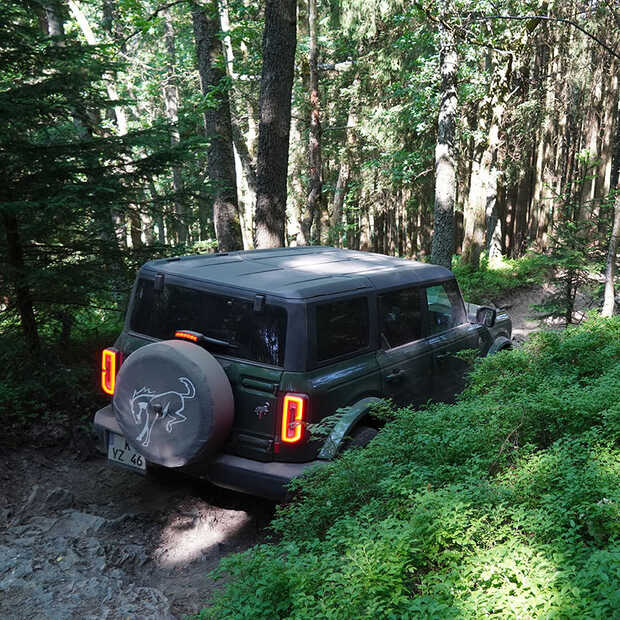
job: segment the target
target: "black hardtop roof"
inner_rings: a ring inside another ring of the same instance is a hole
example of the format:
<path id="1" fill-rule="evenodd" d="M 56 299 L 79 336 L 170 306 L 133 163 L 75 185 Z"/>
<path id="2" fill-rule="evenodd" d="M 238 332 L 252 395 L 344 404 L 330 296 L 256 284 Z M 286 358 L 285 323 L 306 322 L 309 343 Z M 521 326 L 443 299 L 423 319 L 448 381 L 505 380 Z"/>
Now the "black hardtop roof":
<path id="1" fill-rule="evenodd" d="M 304 299 L 366 289 L 383 289 L 404 285 L 449 279 L 454 277 L 449 270 L 439 266 L 367 252 L 347 250 L 320 246 L 304 246 L 300 247 L 271 249 L 195 255 L 149 261 L 142 267 L 141 272 L 159 273 L 228 288 L 235 288 L 290 299 Z"/>

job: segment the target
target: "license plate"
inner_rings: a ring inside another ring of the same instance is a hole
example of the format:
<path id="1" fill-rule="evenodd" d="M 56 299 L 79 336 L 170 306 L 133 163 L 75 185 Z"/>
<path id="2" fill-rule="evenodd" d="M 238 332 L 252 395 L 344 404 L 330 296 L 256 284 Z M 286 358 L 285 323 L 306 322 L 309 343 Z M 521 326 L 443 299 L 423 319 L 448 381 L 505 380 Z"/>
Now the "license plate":
<path id="1" fill-rule="evenodd" d="M 110 432 L 108 434 L 108 460 L 114 463 L 142 472 L 146 472 L 146 462 L 143 456 L 134 450 L 129 444 L 123 436 Z"/>

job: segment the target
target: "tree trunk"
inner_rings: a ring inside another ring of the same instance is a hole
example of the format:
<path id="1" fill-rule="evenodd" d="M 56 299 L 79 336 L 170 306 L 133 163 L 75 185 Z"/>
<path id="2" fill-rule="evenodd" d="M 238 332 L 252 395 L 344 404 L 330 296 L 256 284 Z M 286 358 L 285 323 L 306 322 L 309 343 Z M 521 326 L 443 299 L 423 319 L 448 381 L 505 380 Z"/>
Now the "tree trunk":
<path id="1" fill-rule="evenodd" d="M 616 195 L 614 205 L 614 218 L 607 256 L 605 274 L 605 281 L 604 302 L 602 312 L 602 316 L 613 316 L 615 309 L 615 291 L 614 287 L 618 239 L 620 236 L 620 193 Z"/>
<path id="2" fill-rule="evenodd" d="M 311 229 L 312 223 L 320 218 L 322 207 L 322 176 L 320 106 L 319 94 L 317 29 L 318 29 L 317 6 L 317 0 L 308 0 L 309 59 L 309 89 L 310 119 L 308 153 L 309 181 L 309 190 L 307 198 L 306 210 L 309 223 L 308 229 Z"/>
<path id="3" fill-rule="evenodd" d="M 175 34 L 171 11 L 167 8 L 163 12 L 165 23 L 165 42 L 167 54 L 167 77 L 163 92 L 167 117 L 171 125 L 170 143 L 172 147 L 176 147 L 180 142 L 180 135 L 178 125 L 178 117 L 179 97 L 176 82 L 176 65 Z M 188 230 L 185 206 L 183 200 L 184 184 L 180 166 L 175 164 L 172 168 L 175 215 L 175 225 L 178 244 L 186 244 L 188 236 Z"/>
<path id="4" fill-rule="evenodd" d="M 236 118 L 234 88 L 229 90 L 230 111 L 237 186 L 238 205 L 244 249 L 253 249 L 253 212 L 256 200 L 256 176 L 254 156 L 256 135 L 255 108 L 251 97 L 240 96 L 237 100 L 237 105 L 244 107 L 247 112 L 248 132 L 243 132 Z M 230 24 L 227 0 L 219 0 L 217 4 L 219 13 L 220 27 L 223 36 L 222 41 L 225 53 L 227 73 L 233 83 L 240 78 L 235 69 L 235 64 L 232 42 L 230 35 Z M 248 52 L 242 40 L 240 44 L 241 50 Z"/>
<path id="5" fill-rule="evenodd" d="M 219 100 L 216 107 L 210 105 L 204 112 L 205 133 L 209 141 L 208 158 L 208 171 L 213 199 L 213 216 L 219 251 L 226 252 L 243 248 L 238 206 L 237 190 L 230 110 L 228 91 L 224 84 L 225 74 L 221 68 L 224 58 L 220 37 L 219 17 L 216 4 L 212 1 L 203 8 L 195 6 L 193 12 L 193 20 L 198 66 L 203 94 L 211 96 L 216 92 Z"/>
<path id="6" fill-rule="evenodd" d="M 93 46 L 99 43 L 86 17 L 77 3 L 73 0 L 68 0 L 68 4 L 72 14 L 79 26 L 88 44 Z M 114 110 L 118 131 L 118 135 L 122 136 L 126 135 L 128 131 L 126 116 L 122 106 L 115 106 Z M 119 97 L 116 88 L 115 82 L 116 76 L 107 72 L 106 88 L 110 101 L 118 101 Z"/>
<path id="7" fill-rule="evenodd" d="M 4 224 L 7 244 L 7 262 L 15 289 L 16 304 L 20 319 L 22 330 L 30 353 L 34 356 L 38 355 L 40 348 L 40 343 L 31 294 L 26 279 L 26 269 L 23 257 L 23 251 L 19 234 L 17 218 L 13 215 L 4 212 L 2 219 Z"/>
<path id="8" fill-rule="evenodd" d="M 472 156 L 472 165 L 469 191 L 464 210 L 464 233 L 462 257 L 464 263 L 471 265 L 474 269 L 478 269 L 482 250 L 486 249 L 489 254 L 501 255 L 501 224 L 497 216 L 497 199 L 498 155 L 500 143 L 499 132 L 503 117 L 511 67 L 510 58 L 506 62 L 504 67 L 500 67 L 497 60 L 489 54 L 486 61 L 492 69 L 492 77 L 488 95 L 480 104 L 478 129 L 485 138 L 474 145 Z"/>
<path id="9" fill-rule="evenodd" d="M 438 123 L 438 130 L 435 154 L 435 183 L 434 224 L 431 262 L 449 268 L 454 248 L 454 207 L 456 196 L 455 157 L 455 142 L 457 99 L 457 55 L 454 34 L 442 22 L 440 26 L 440 44 L 441 98 Z"/>
<path id="10" fill-rule="evenodd" d="M 290 121 L 291 117 L 291 99 L 296 41 L 296 0 L 266 0 L 265 13 L 265 26 L 263 38 L 263 61 L 259 105 L 259 130 L 257 168 L 256 247 L 261 248 L 284 246 L 285 240 L 285 230 Z"/>
<path id="11" fill-rule="evenodd" d="M 44 4 L 46 22 L 47 24 L 47 31 L 49 36 L 58 38 L 59 39 L 57 43 L 60 45 L 64 45 L 64 21 L 62 15 L 62 7 L 59 0 L 50 0 Z"/>

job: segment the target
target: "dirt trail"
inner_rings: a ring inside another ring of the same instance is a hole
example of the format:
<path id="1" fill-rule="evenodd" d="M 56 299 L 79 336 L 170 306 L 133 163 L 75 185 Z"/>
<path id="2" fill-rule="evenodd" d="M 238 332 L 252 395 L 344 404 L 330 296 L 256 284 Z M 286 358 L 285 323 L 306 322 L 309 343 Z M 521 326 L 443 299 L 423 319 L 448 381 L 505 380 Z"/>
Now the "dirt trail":
<path id="1" fill-rule="evenodd" d="M 549 283 L 525 289 L 521 289 L 494 301 L 495 305 L 505 309 L 511 317 L 513 327 L 512 332 L 513 340 L 517 345 L 523 343 L 533 332 L 545 330 L 563 329 L 566 323 L 561 319 L 544 318 L 532 307 L 543 302 L 550 294 L 553 288 Z M 585 318 L 585 314 L 595 306 L 595 300 L 586 294 L 579 292 L 575 299 L 574 321 L 578 322 Z"/>
<path id="2" fill-rule="evenodd" d="M 513 340 L 518 344 L 524 342 L 531 333 L 544 328 L 544 324 L 538 316 L 536 311 L 531 307 L 541 303 L 548 291 L 546 287 L 538 286 L 533 288 L 521 290 L 501 298 L 494 303 L 498 306 L 505 309 L 510 316 L 512 321 L 512 332 Z"/>
<path id="3" fill-rule="evenodd" d="M 107 466 L 104 457 L 93 454 L 87 461 L 79 461 L 73 452 L 48 449 L 11 451 L 0 456 L 0 618 L 102 618 L 111 619 L 142 618 L 172 619 L 196 612 L 208 601 L 217 585 L 207 575 L 225 555 L 245 549 L 265 539 L 265 528 L 273 516 L 274 506 L 271 502 L 217 489 L 207 484 L 169 477 L 165 480 L 155 480 Z"/>

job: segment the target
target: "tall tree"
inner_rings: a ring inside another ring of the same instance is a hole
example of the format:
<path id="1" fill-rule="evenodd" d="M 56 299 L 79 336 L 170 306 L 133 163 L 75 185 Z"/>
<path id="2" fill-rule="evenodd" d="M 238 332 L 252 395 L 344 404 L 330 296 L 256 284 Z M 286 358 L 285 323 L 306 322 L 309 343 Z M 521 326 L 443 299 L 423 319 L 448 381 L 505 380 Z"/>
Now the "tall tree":
<path id="1" fill-rule="evenodd" d="M 457 108 L 457 53 L 454 34 L 441 15 L 439 23 L 441 84 L 440 91 L 440 102 L 435 153 L 435 186 L 434 221 L 431 262 L 450 268 L 452 255 L 454 251 L 454 206 L 456 197 L 455 150 L 456 116 Z M 449 12 L 451 2 L 446 2 L 443 6 L 443 13 Z"/>
<path id="2" fill-rule="evenodd" d="M 178 146 L 180 142 L 180 135 L 178 123 L 179 96 L 176 71 L 177 67 L 176 54 L 175 32 L 171 9 L 167 6 L 163 11 L 165 23 L 165 43 L 167 55 L 167 76 L 164 88 L 164 98 L 166 113 L 171 126 L 170 143 L 173 148 Z M 173 182 L 175 213 L 175 225 L 178 243 L 183 244 L 187 243 L 188 231 L 186 209 L 183 196 L 184 188 L 184 182 L 180 165 L 174 165 L 172 170 L 173 176 Z"/>
<path id="3" fill-rule="evenodd" d="M 231 82 L 231 87 L 229 93 L 233 146 L 234 153 L 239 211 L 241 222 L 244 249 L 251 249 L 253 245 L 253 221 L 256 198 L 256 175 L 255 164 L 257 129 L 257 97 L 252 97 L 248 88 L 248 76 L 240 76 L 236 69 L 235 53 L 233 49 L 228 0 L 217 0 L 220 19 L 220 25 L 226 62 L 226 72 Z M 248 48 L 242 39 L 239 46 L 239 52 L 242 58 L 247 56 Z M 245 82 L 246 87 L 245 92 L 235 93 L 234 86 Z M 247 117 L 247 131 L 240 126 L 240 117 Z"/>
<path id="4" fill-rule="evenodd" d="M 263 59 L 259 105 L 259 130 L 257 164 L 257 199 L 255 217 L 256 233 L 256 247 L 261 248 L 285 246 L 285 231 L 290 122 L 291 118 L 291 100 L 296 42 L 296 0 L 266 0 L 263 42 Z"/>
<path id="5" fill-rule="evenodd" d="M 204 112 L 204 121 L 206 137 L 209 141 L 208 160 L 208 172 L 213 200 L 213 215 L 219 251 L 239 250 L 243 248 L 239 216 L 229 97 L 224 68 L 224 58 L 220 33 L 217 2 L 211 2 L 204 5 L 195 4 L 192 12 L 198 67 L 203 95 L 209 98 L 209 103 Z"/>
<path id="6" fill-rule="evenodd" d="M 319 220 L 322 207 L 322 172 L 321 139 L 320 105 L 319 92 L 318 55 L 318 29 L 317 0 L 308 0 L 309 63 L 309 88 L 310 124 L 308 150 L 309 184 L 306 209 L 308 216 L 308 221 L 304 227 L 304 235 L 309 242 L 313 220 Z"/>

